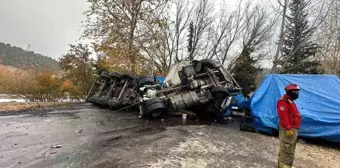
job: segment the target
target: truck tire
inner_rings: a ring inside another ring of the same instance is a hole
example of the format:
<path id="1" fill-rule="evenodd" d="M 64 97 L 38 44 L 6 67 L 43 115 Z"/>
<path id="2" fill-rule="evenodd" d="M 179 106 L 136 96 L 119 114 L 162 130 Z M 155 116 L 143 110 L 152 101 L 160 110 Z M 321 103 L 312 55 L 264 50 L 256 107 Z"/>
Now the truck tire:
<path id="1" fill-rule="evenodd" d="M 116 110 L 121 108 L 122 107 L 122 103 L 118 101 L 112 100 L 108 102 L 109 108 L 112 110 Z"/>
<path id="2" fill-rule="evenodd" d="M 125 78 L 130 80 L 133 81 L 136 79 L 133 75 L 129 74 L 123 74 L 122 73 L 121 78 Z"/>
<path id="3" fill-rule="evenodd" d="M 108 103 L 106 99 L 102 98 L 98 98 L 97 100 L 97 104 L 102 107 L 104 108 L 108 107 Z"/>
<path id="4" fill-rule="evenodd" d="M 214 69 L 217 68 L 217 67 L 214 61 L 213 61 L 209 59 L 204 59 L 202 60 L 197 63 L 195 68 L 196 72 L 200 73 L 204 72 L 206 68 Z"/>
<path id="5" fill-rule="evenodd" d="M 217 86 L 211 89 L 211 94 L 214 98 L 215 99 L 224 99 L 229 96 L 230 96 L 230 93 L 228 89 L 224 87 L 221 86 Z"/>
<path id="6" fill-rule="evenodd" d="M 111 80 L 110 73 L 106 71 L 105 71 L 101 73 L 100 77 L 104 78 L 109 80 L 110 78 Z"/>
<path id="7" fill-rule="evenodd" d="M 96 98 L 91 96 L 92 97 L 89 97 L 87 101 L 90 103 L 95 104 L 96 104 Z"/>
<path id="8" fill-rule="evenodd" d="M 145 117 L 149 119 L 156 119 L 162 117 L 166 112 L 167 114 L 167 108 L 163 101 L 159 98 L 155 98 L 155 99 L 148 100 L 144 105 L 145 109 L 144 116 Z"/>
<path id="9" fill-rule="evenodd" d="M 149 100 L 144 103 L 144 107 L 146 107 L 146 108 L 152 105 L 152 104 L 159 103 L 163 103 L 164 105 L 164 101 L 160 98 L 155 98 L 150 100 Z"/>
<path id="10" fill-rule="evenodd" d="M 109 72 L 109 76 L 114 79 L 121 79 L 122 75 L 119 73 L 115 72 L 111 72 L 110 74 Z"/>
<path id="11" fill-rule="evenodd" d="M 137 83 L 138 89 L 141 87 L 143 87 L 145 85 L 154 85 L 155 83 L 153 79 L 149 77 L 143 77 L 145 78 L 140 78 Z"/>

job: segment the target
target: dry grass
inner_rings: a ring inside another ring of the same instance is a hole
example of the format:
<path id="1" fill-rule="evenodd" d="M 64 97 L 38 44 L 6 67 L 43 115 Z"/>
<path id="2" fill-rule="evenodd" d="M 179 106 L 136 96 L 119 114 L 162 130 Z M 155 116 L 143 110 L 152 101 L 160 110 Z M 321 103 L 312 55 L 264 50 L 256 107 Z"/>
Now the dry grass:
<path id="1" fill-rule="evenodd" d="M 5 103 L 0 103 L 0 112 L 15 111 L 28 110 L 44 108 L 51 108 L 55 107 L 66 106 L 71 104 L 73 103 L 67 102 L 38 102 L 40 103 L 34 102 L 3 102 Z"/>
<path id="2" fill-rule="evenodd" d="M 14 66 L 0 64 L 0 68 L 9 68 L 7 69 L 11 72 L 13 72 L 19 69 L 20 68 L 12 67 Z"/>

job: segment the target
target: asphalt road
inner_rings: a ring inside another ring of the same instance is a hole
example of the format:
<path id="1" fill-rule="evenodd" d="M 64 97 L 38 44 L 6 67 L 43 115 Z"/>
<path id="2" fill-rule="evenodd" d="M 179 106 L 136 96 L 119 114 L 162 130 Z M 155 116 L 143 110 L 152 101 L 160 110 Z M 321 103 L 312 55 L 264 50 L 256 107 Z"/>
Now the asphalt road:
<path id="1" fill-rule="evenodd" d="M 182 123 L 180 118 L 168 118 L 163 121 L 149 121 L 139 118 L 136 112 L 127 111 L 116 113 L 105 109 L 101 109 L 84 103 L 72 105 L 66 109 L 47 111 L 48 110 L 31 111 L 20 113 L 0 113 L 0 168 L 22 168 L 46 168 L 67 168 L 90 167 L 98 168 L 161 167 L 177 168 L 182 167 L 213 168 L 217 167 L 226 168 L 249 168 L 276 167 L 278 139 L 274 137 L 266 136 L 259 134 L 239 131 L 234 125 L 226 125 L 222 127 L 210 125 L 204 125 L 194 122 Z M 338 149 L 327 148 L 303 143 L 298 143 L 295 166 L 303 168 L 326 167 L 335 168 L 340 167 L 340 153 Z"/>

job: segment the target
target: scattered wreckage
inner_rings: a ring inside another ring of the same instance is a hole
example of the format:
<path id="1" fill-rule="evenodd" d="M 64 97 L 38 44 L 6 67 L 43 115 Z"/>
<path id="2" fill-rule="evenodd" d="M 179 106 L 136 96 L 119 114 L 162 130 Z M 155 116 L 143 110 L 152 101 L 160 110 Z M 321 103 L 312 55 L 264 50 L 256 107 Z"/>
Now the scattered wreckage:
<path id="1" fill-rule="evenodd" d="M 103 72 L 100 76 L 94 83 L 87 97 L 87 101 L 102 107 L 106 107 L 117 110 L 134 106 L 138 106 L 141 116 L 151 119 L 160 118 L 165 115 L 186 113 L 184 112 L 189 111 L 195 114 L 199 118 L 212 118 L 216 120 L 224 120 L 224 115 L 232 100 L 233 96 L 240 93 L 241 89 L 238 84 L 227 70 L 222 66 L 217 64 L 213 61 L 208 59 L 204 59 L 199 61 L 181 61 L 172 66 L 162 85 L 155 81 L 153 77 L 137 77 L 127 74 L 122 74 L 115 72 Z"/>

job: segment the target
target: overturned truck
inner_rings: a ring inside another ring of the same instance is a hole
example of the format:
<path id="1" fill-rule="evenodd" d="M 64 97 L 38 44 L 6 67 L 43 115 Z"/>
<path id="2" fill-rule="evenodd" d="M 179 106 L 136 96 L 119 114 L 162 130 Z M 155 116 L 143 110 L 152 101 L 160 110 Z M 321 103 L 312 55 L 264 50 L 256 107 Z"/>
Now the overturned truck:
<path id="1" fill-rule="evenodd" d="M 152 86 L 148 85 L 140 88 L 144 93 L 140 98 L 141 104 L 139 105 L 141 114 L 148 118 L 158 118 L 166 114 L 173 113 L 179 113 L 189 111 L 195 113 L 198 118 L 213 118 L 219 120 L 223 119 L 225 111 L 229 106 L 234 94 L 235 96 L 237 94 L 242 90 L 226 69 L 209 59 L 205 59 L 200 61 L 183 61 L 176 64 L 171 68 L 161 88 L 157 85 Z"/>
<path id="2" fill-rule="evenodd" d="M 92 103 L 101 107 L 108 108 L 116 110 L 124 107 L 132 105 L 139 102 L 139 98 L 140 96 L 138 90 L 145 85 L 154 85 L 155 83 L 154 79 L 150 77 L 136 77 L 130 74 L 125 74 L 114 72 L 108 72 L 104 71 L 97 79 L 93 84 L 87 96 L 86 101 Z"/>
<path id="3" fill-rule="evenodd" d="M 216 120 L 223 120 L 226 109 L 228 108 L 234 95 L 240 93 L 241 89 L 237 83 L 225 68 L 208 59 L 204 59 L 199 61 L 185 61 L 179 62 L 172 66 L 162 85 L 158 83 L 151 77 L 136 77 L 126 74 L 112 73 L 104 72 L 93 85 L 87 99 L 87 101 L 100 106 L 114 109 L 118 109 L 133 105 L 139 106 L 140 115 L 146 118 L 152 119 L 164 117 L 164 115 L 185 113 L 189 111 L 193 112 L 199 118 L 210 118 Z"/>

